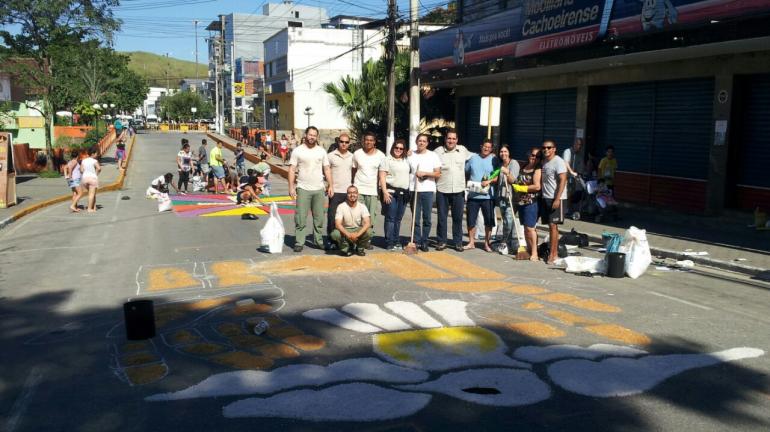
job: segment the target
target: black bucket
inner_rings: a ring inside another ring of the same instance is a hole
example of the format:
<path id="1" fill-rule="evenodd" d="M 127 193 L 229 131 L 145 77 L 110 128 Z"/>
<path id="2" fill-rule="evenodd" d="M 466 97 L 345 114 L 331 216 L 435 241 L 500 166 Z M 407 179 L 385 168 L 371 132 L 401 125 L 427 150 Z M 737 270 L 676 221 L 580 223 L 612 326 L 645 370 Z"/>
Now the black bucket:
<path id="1" fill-rule="evenodd" d="M 154 337 L 156 333 L 155 326 L 153 300 L 136 300 L 127 302 L 123 306 L 126 331 L 126 336 L 128 340 L 142 340 Z"/>
<path id="2" fill-rule="evenodd" d="M 625 253 L 613 252 L 607 254 L 608 269 L 607 274 L 609 277 L 616 278 L 623 278 L 625 274 Z"/>

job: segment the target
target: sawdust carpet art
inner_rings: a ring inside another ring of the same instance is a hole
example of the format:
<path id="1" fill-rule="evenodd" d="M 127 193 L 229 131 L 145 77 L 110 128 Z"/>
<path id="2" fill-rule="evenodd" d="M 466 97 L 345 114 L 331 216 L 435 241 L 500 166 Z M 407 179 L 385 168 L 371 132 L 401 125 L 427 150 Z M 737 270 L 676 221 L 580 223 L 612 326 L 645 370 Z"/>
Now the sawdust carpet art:
<path id="1" fill-rule="evenodd" d="M 197 216 L 206 217 L 239 216 L 246 214 L 253 214 L 258 216 L 270 214 L 269 204 L 273 202 L 277 204 L 280 214 L 285 215 L 293 215 L 295 212 L 295 201 L 289 196 L 260 196 L 260 199 L 268 205 L 263 206 L 255 205 L 240 206 L 236 204 L 236 197 L 233 195 L 213 194 L 189 194 L 185 195 L 171 195 L 174 213 L 181 217 L 193 217 Z"/>

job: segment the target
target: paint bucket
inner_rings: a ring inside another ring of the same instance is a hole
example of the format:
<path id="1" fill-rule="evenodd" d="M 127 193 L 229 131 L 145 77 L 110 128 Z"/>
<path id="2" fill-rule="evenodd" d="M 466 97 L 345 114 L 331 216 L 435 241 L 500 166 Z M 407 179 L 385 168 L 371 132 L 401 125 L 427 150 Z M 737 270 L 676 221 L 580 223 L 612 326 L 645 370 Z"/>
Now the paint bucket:
<path id="1" fill-rule="evenodd" d="M 124 311 L 124 316 L 126 331 L 126 336 L 128 340 L 142 340 L 154 337 L 156 333 L 154 317 L 154 308 L 152 300 L 136 300 L 124 303 L 123 307 Z"/>
<path id="2" fill-rule="evenodd" d="M 607 276 L 614 278 L 623 278 L 625 274 L 625 253 L 613 252 L 607 254 L 608 267 L 607 268 Z"/>

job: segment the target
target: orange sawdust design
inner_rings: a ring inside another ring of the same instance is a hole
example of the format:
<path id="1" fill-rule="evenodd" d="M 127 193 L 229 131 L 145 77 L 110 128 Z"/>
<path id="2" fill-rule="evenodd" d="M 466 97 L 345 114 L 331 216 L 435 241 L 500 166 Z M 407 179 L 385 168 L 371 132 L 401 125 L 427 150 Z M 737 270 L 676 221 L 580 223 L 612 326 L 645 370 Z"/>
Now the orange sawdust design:
<path id="1" fill-rule="evenodd" d="M 149 363 L 153 363 L 159 361 L 159 358 L 155 354 L 148 352 L 137 352 L 127 354 L 121 357 L 120 364 L 126 367 L 141 365 Z"/>
<path id="2" fill-rule="evenodd" d="M 446 273 L 434 268 L 415 259 L 401 254 L 372 254 L 371 259 L 378 264 L 378 268 L 388 272 L 401 278 L 407 280 L 424 280 L 447 279 L 455 278 L 453 274 Z"/>
<path id="3" fill-rule="evenodd" d="M 621 311 L 621 309 L 617 307 L 599 302 L 591 299 L 584 299 L 571 294 L 561 293 L 549 293 L 551 294 L 535 295 L 534 297 L 542 301 L 569 305 L 583 309 L 598 312 L 616 313 Z"/>
<path id="4" fill-rule="evenodd" d="M 121 349 L 125 352 L 130 352 L 143 351 L 151 349 L 151 345 L 145 342 L 130 342 L 122 345 Z"/>
<path id="5" fill-rule="evenodd" d="M 189 272 L 177 267 L 162 267 L 150 269 L 148 276 L 148 291 L 160 291 L 180 289 L 202 287 L 201 282 L 191 276 Z"/>
<path id="6" fill-rule="evenodd" d="M 201 339 L 199 336 L 187 330 L 180 330 L 170 335 L 167 336 L 167 339 L 171 344 L 176 345 L 191 343 L 200 341 Z"/>
<path id="7" fill-rule="evenodd" d="M 259 314 L 271 312 L 273 309 L 272 305 L 257 303 L 246 305 L 240 306 L 236 305 L 236 306 L 232 311 L 232 315 L 242 315 Z"/>
<path id="8" fill-rule="evenodd" d="M 185 352 L 190 354 L 201 355 L 209 355 L 226 351 L 230 349 L 230 348 L 220 344 L 212 343 L 192 343 L 194 344 L 185 345 L 178 347 L 178 349 Z"/>
<path id="9" fill-rule="evenodd" d="M 534 321 L 529 322 L 511 323 L 506 324 L 506 327 L 511 330 L 522 335 L 535 338 L 543 338 L 547 339 L 564 337 L 566 334 L 564 331 L 545 323 Z"/>
<path id="10" fill-rule="evenodd" d="M 270 343 L 270 341 L 264 338 L 254 335 L 250 335 L 242 334 L 240 335 L 232 336 L 228 338 L 228 339 L 233 346 L 243 349 L 258 350 L 260 347 Z"/>
<path id="11" fill-rule="evenodd" d="M 232 351 L 230 352 L 214 355 L 208 358 L 217 363 L 237 369 L 265 369 L 269 368 L 274 364 L 273 360 L 267 357 L 240 351 Z"/>
<path id="12" fill-rule="evenodd" d="M 539 310 L 544 308 L 545 306 L 539 303 L 533 302 L 529 302 L 522 305 L 522 308 L 526 310 Z"/>
<path id="13" fill-rule="evenodd" d="M 601 324 L 601 321 L 585 317 L 575 314 L 568 312 L 556 310 L 547 310 L 546 314 L 556 319 L 564 324 L 569 325 L 586 325 Z"/>
<path id="14" fill-rule="evenodd" d="M 224 322 L 216 325 L 215 328 L 218 333 L 226 337 L 235 336 L 243 334 L 242 327 L 234 322 Z"/>
<path id="15" fill-rule="evenodd" d="M 254 284 L 258 284 L 267 282 L 267 277 L 254 272 L 251 265 L 241 261 L 222 261 L 211 264 L 210 270 L 218 279 L 218 287 L 227 287 Z"/>
<path id="16" fill-rule="evenodd" d="M 506 291 L 516 294 L 525 295 L 531 295 L 547 293 L 550 291 L 546 289 L 541 287 L 531 285 L 515 285 L 506 289 Z"/>
<path id="17" fill-rule="evenodd" d="M 280 343 L 273 343 L 259 347 L 259 351 L 265 355 L 271 358 L 275 359 L 288 358 L 292 358 L 300 356 L 300 353 L 295 349 L 290 346 Z"/>
<path id="18" fill-rule="evenodd" d="M 193 311 L 202 311 L 221 306 L 230 302 L 233 300 L 231 297 L 222 297 L 216 298 L 207 299 L 185 304 L 184 307 L 186 310 Z"/>
<path id="19" fill-rule="evenodd" d="M 162 364 L 155 364 L 135 366 L 124 369 L 124 373 L 130 384 L 135 385 L 142 385 L 155 382 L 163 378 L 167 374 L 168 370 L 167 365 L 160 363 Z"/>
<path id="20" fill-rule="evenodd" d="M 326 344 L 325 340 L 311 335 L 299 335 L 297 336 L 292 336 L 285 339 L 283 341 L 301 350 L 306 351 L 315 351 L 324 348 Z"/>
<path id="21" fill-rule="evenodd" d="M 499 324 L 513 322 L 522 321 L 526 321 L 527 319 L 520 316 L 506 311 L 507 312 L 497 312 L 490 314 L 484 316 L 485 319 L 490 322 Z"/>
<path id="22" fill-rule="evenodd" d="M 464 278 L 488 280 L 493 279 L 505 279 L 507 276 L 494 271 L 474 264 L 466 260 L 445 252 L 432 252 L 418 255 L 419 259 L 424 260 L 435 266 Z"/>
<path id="23" fill-rule="evenodd" d="M 359 272 L 367 270 L 371 270 L 375 268 L 375 263 L 371 260 L 367 258 L 355 257 L 348 258 L 335 256 L 302 256 L 283 260 L 269 261 L 261 263 L 255 266 L 254 270 L 269 274 L 273 274 L 283 276 L 290 276 L 295 275 L 299 276 L 310 275 L 315 275 L 319 273 L 338 273 Z"/>
<path id="24" fill-rule="evenodd" d="M 591 333 L 610 339 L 632 345 L 648 345 L 651 343 L 651 339 L 647 336 L 616 324 L 601 324 L 597 325 L 590 325 L 585 327 L 585 330 Z"/>
<path id="25" fill-rule="evenodd" d="M 268 329 L 267 334 L 269 337 L 274 338 L 281 339 L 293 336 L 296 336 L 304 334 L 304 332 L 296 327 L 288 326 L 284 326 L 282 327 L 272 327 Z"/>
<path id="26" fill-rule="evenodd" d="M 510 283 L 503 281 L 478 281 L 468 282 L 464 281 L 462 282 L 417 282 L 417 285 L 428 288 L 445 291 L 454 292 L 462 292 L 473 293 L 495 291 L 504 289 L 510 286 Z"/>

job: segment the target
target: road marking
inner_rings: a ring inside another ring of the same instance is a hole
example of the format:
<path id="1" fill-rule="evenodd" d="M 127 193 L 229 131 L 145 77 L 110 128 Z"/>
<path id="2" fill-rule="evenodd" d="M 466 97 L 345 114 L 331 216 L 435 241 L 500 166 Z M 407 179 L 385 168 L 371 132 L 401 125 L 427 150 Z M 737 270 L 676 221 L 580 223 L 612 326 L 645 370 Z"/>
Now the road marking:
<path id="1" fill-rule="evenodd" d="M 707 306 L 702 305 L 684 300 L 679 298 L 667 295 L 652 291 L 648 291 L 650 294 L 661 297 L 665 298 L 691 306 L 705 310 L 714 310 Z"/>
<path id="2" fill-rule="evenodd" d="M 14 432 L 21 422 L 21 418 L 24 413 L 35 390 L 41 381 L 43 375 L 40 367 L 35 366 L 29 373 L 24 383 L 21 394 L 17 400 L 14 403 L 10 411 L 10 417 L 6 424 L 5 431 L 10 432 Z"/>

